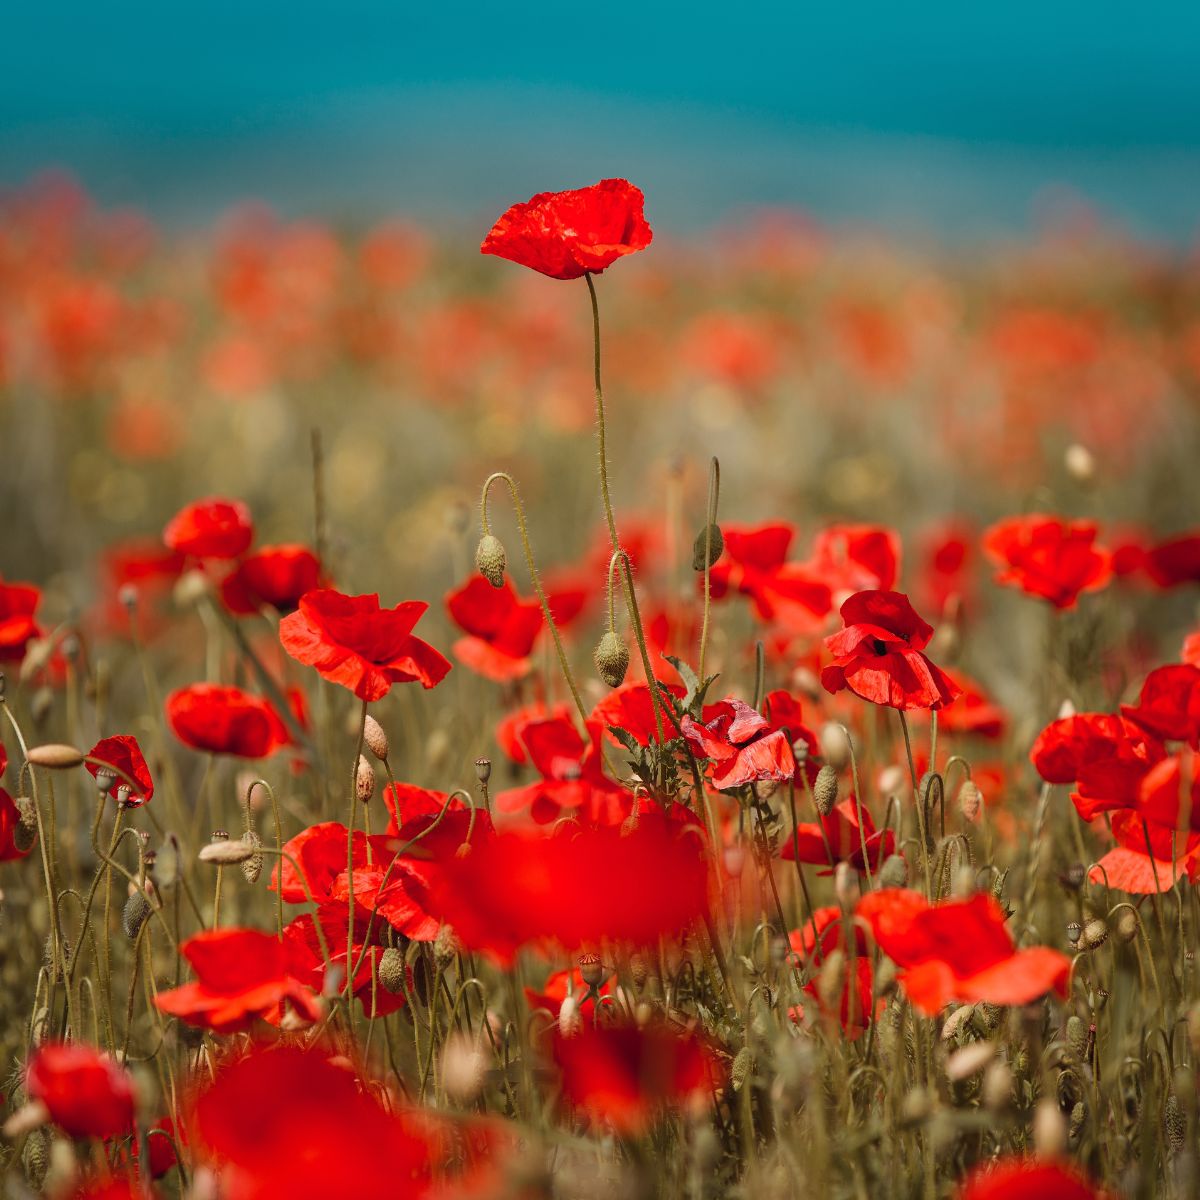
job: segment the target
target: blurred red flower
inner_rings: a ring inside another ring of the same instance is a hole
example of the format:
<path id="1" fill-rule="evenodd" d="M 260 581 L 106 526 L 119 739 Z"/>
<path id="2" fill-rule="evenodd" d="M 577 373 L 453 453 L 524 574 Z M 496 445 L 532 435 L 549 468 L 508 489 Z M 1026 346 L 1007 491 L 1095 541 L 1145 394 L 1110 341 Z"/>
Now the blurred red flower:
<path id="1" fill-rule="evenodd" d="M 923 708 L 939 710 L 959 696 L 959 688 L 951 678 L 921 653 L 933 635 L 933 629 L 918 616 L 904 593 L 871 590 L 857 593 L 845 601 L 840 610 L 845 629 L 825 639 L 825 646 L 835 655 L 833 664 L 822 670 L 821 683 L 831 694 L 847 688 L 866 701 L 899 709 Z"/>
<path id="2" fill-rule="evenodd" d="M 666 1107 L 708 1107 L 722 1074 L 716 1053 L 695 1033 L 680 1033 L 663 1024 L 604 1026 L 585 1026 L 569 1037 L 556 1032 L 553 1041 L 553 1057 L 561 1075 L 563 1097 L 571 1104 L 585 1111 L 593 1120 L 628 1136 L 644 1132 Z"/>
<path id="3" fill-rule="evenodd" d="M 290 737 L 278 714 L 266 700 L 234 687 L 199 682 L 175 691 L 166 700 L 165 709 L 168 722 L 177 737 L 193 749 L 254 759 L 267 757 L 290 742 Z"/>
<path id="4" fill-rule="evenodd" d="M 1164 741 L 1186 741 L 1194 748 L 1200 748 L 1200 668 L 1184 663 L 1164 666 L 1151 671 L 1145 679 L 1136 705 L 1121 704 L 1122 714 Z"/>
<path id="5" fill-rule="evenodd" d="M 1010 1158 L 994 1163 L 984 1164 L 974 1169 L 955 1191 L 953 1200 L 1105 1200 L 1105 1194 L 1091 1185 L 1085 1176 L 1073 1164 L 1032 1158 Z"/>
<path id="6" fill-rule="evenodd" d="M 712 761 L 712 784 L 720 790 L 733 789 L 754 781 L 767 780 L 785 781 L 793 779 L 797 767 L 789 736 L 780 728 L 776 728 L 754 708 L 731 696 L 706 710 L 703 724 L 685 714 L 679 727 L 696 756 Z"/>
<path id="7" fill-rule="evenodd" d="M 1200 533 L 1186 533 L 1157 543 L 1145 550 L 1141 560 L 1141 566 L 1151 581 L 1161 588 L 1168 588 L 1194 582 L 1200 582 Z"/>
<path id="8" fill-rule="evenodd" d="M 983 1001 L 999 1005 L 1024 1004 L 1052 991 L 1065 998 L 1071 960 L 1048 946 L 1017 950 L 1006 927 L 1004 911 L 989 894 L 977 894 L 964 900 L 950 900 L 932 905 L 916 891 L 891 888 L 870 893 L 859 901 L 855 912 L 869 924 L 877 944 L 902 970 L 899 980 L 912 1005 L 927 1015 L 934 1015 L 952 1001 L 972 1002 Z"/>
<path id="9" fill-rule="evenodd" d="M 31 851 L 33 843 L 24 837 L 20 829 L 21 815 L 13 799 L 6 789 L 0 786 L 0 862 L 15 861 L 23 858 Z M 3 762 L 3 754 L 0 750 L 0 766 Z"/>
<path id="10" fill-rule="evenodd" d="M 868 860 L 872 871 L 877 870 L 882 860 L 894 852 L 895 838 L 891 829 L 876 831 L 870 811 L 863 805 L 861 830 L 854 797 L 850 796 L 836 804 L 830 813 L 820 818 L 821 823 L 797 822 L 793 836 L 785 836 L 780 847 L 780 857 L 788 861 L 797 858 L 802 862 L 827 868 L 823 873 L 829 874 L 837 862 L 847 862 L 857 871 L 864 873 Z M 866 858 L 862 851 L 865 842 Z"/>
<path id="11" fill-rule="evenodd" d="M 133 1131 L 135 1102 L 132 1078 L 108 1056 L 83 1043 L 46 1043 L 35 1050 L 27 1065 L 25 1081 L 29 1099 L 44 1104 L 51 1118 L 69 1137 L 107 1139 Z"/>
<path id="12" fill-rule="evenodd" d="M 315 554 L 305 546 L 297 544 L 284 544 L 262 548 L 243 558 L 221 584 L 221 597 L 229 611 L 241 615 L 256 614 L 265 606 L 284 613 L 294 611 L 304 594 L 320 587 L 320 564 Z"/>
<path id="13" fill-rule="evenodd" d="M 828 584 L 835 597 L 867 589 L 892 590 L 900 574 L 901 542 L 898 532 L 887 527 L 865 524 L 835 524 L 822 529 L 814 539 L 812 555 L 808 563 L 812 576 Z"/>
<path id="14" fill-rule="evenodd" d="M 197 977 L 196 981 L 157 994 L 154 1001 L 159 1009 L 192 1025 L 224 1033 L 247 1031 L 260 1018 L 277 1025 L 289 1003 L 304 1020 L 315 1021 L 323 1014 L 315 994 L 290 973 L 284 944 L 276 937 L 250 929 L 226 928 L 202 932 L 182 942 L 178 951 L 190 963 Z"/>
<path id="15" fill-rule="evenodd" d="M 939 731 L 968 734 L 989 739 L 996 739 L 1002 736 L 1008 724 L 1008 716 L 1005 710 L 990 699 L 980 684 L 958 671 L 946 669 L 945 673 L 959 690 L 958 697 L 938 713 Z"/>
<path id="16" fill-rule="evenodd" d="M 20 661 L 23 657 L 28 643 L 41 633 L 34 616 L 41 599 L 41 591 L 33 585 L 24 583 L 6 583 L 0 577 L 0 661 Z"/>
<path id="17" fill-rule="evenodd" d="M 323 678 L 347 688 L 364 701 L 376 701 L 385 697 L 395 683 L 419 681 L 427 690 L 441 681 L 452 666 L 437 650 L 411 633 L 428 606 L 424 601 L 406 601 L 388 610 L 380 607 L 378 594 L 348 596 L 327 588 L 307 593 L 300 601 L 298 610 L 283 618 L 280 624 L 280 640 L 286 652 L 298 661 L 314 667 Z"/>
<path id="18" fill-rule="evenodd" d="M 642 250 L 651 243 L 653 234 L 643 215 L 644 195 L 637 187 L 622 179 L 607 179 L 585 188 L 534 195 L 528 202 L 513 205 L 497 221 L 481 244 L 481 252 L 507 259 L 557 279 L 576 279 L 587 273 L 600 273 L 620 257 Z"/>
<path id="19" fill-rule="evenodd" d="M 248 549 L 253 537 L 253 527 L 249 508 L 239 501 L 213 497 L 195 502 L 186 506 L 175 515 L 164 529 L 163 540 L 168 548 L 179 553 L 199 558 L 230 559 L 241 555 Z"/>
<path id="20" fill-rule="evenodd" d="M 519 598 L 507 576 L 501 588 L 495 588 L 483 577 L 475 575 L 457 590 L 447 595 L 446 606 L 451 618 L 468 636 L 455 642 L 453 650 L 460 662 L 484 677 L 502 683 L 521 678 L 533 668 L 529 657 L 545 621 L 538 601 Z"/>
<path id="21" fill-rule="evenodd" d="M 723 526 L 724 554 L 710 570 L 710 590 L 714 599 L 722 598 L 733 590 L 751 598 L 757 616 L 766 623 L 775 620 L 800 629 L 810 629 L 829 613 L 832 603 L 829 585 L 806 565 L 785 561 L 795 533 L 793 526 L 785 523 L 770 523 L 755 527 L 732 525 Z"/>
<path id="22" fill-rule="evenodd" d="M 1103 588 L 1112 576 L 1111 555 L 1107 550 L 1094 544 L 1098 533 L 1098 526 L 1092 521 L 1072 521 L 1044 514 L 1030 514 L 1001 520 L 984 531 L 982 545 L 987 556 L 1001 568 L 995 577 L 998 583 L 1017 587 L 1030 595 L 1045 599 L 1060 609 L 1073 607 L 1081 592 Z"/>
<path id="23" fill-rule="evenodd" d="M 137 782 L 139 789 L 131 792 L 127 799 L 129 806 L 137 807 L 149 801 L 154 796 L 154 784 L 148 767 L 136 739 L 130 735 L 117 735 L 100 740 L 89 752 L 89 757 L 111 765 L 120 771 L 109 790 L 109 795 L 116 800 L 120 788 L 128 785 L 124 776 L 128 776 Z M 87 770 L 95 779 L 102 768 L 97 764 L 89 762 L 85 764 Z"/>
<path id="24" fill-rule="evenodd" d="M 525 726 L 549 718 L 570 718 L 572 710 L 567 704 L 547 705 L 540 700 L 511 711 L 497 723 L 494 732 L 495 739 L 499 747 L 512 763 L 520 765 L 528 761 L 528 756 L 522 737 Z M 599 719 L 598 707 L 593 719 Z"/>

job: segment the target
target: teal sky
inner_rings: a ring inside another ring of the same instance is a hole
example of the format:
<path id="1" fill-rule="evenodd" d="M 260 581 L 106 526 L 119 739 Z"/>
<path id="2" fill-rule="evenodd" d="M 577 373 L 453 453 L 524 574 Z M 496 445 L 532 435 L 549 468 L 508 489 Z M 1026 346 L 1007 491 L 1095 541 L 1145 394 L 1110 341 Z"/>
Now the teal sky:
<path id="1" fill-rule="evenodd" d="M 0 180 L 11 182 L 40 165 L 67 165 L 103 197 L 191 219 L 247 193 L 290 207 L 370 212 L 395 208 L 469 217 L 511 194 L 587 182 L 604 174 L 649 171 L 663 209 L 692 224 L 758 205 L 798 205 L 831 218 L 973 229 L 1023 224 L 1048 185 L 1085 192 L 1105 209 L 1151 232 L 1179 238 L 1194 230 L 1200 177 L 1200 5 L 1051 2 L 800 5 L 443 5 L 437 10 L 392 2 L 233 0 L 167 4 L 128 0 L 99 5 L 10 5 L 0 28 Z"/>

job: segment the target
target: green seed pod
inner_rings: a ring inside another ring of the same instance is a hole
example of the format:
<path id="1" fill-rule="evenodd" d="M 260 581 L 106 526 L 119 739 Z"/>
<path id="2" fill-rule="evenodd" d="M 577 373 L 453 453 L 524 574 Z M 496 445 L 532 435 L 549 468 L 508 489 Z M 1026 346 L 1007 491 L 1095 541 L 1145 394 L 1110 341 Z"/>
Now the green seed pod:
<path id="1" fill-rule="evenodd" d="M 381 984 L 389 993 L 396 994 L 402 993 L 404 989 L 405 973 L 405 966 L 403 954 L 397 949 L 393 947 L 386 948 L 378 961 L 378 977 Z"/>
<path id="2" fill-rule="evenodd" d="M 833 767 L 825 765 L 819 771 L 813 787 L 813 798 L 817 809 L 822 816 L 828 815 L 835 806 L 838 796 L 838 779 L 837 774 Z"/>
<path id="3" fill-rule="evenodd" d="M 906 886 L 908 879 L 908 869 L 906 860 L 899 854 L 892 854 L 885 859 L 876 878 L 879 888 L 900 888 Z"/>
<path id="4" fill-rule="evenodd" d="M 122 928 L 127 938 L 132 941 L 136 939 L 143 925 L 150 915 L 151 909 L 146 897 L 139 890 L 129 896 L 124 906 L 122 914 Z"/>
<path id="5" fill-rule="evenodd" d="M 506 567 L 506 553 L 503 545 L 497 537 L 486 533 L 481 539 L 476 550 L 475 561 L 479 573 L 496 589 L 503 587 Z"/>
<path id="6" fill-rule="evenodd" d="M 710 569 L 717 562 L 723 553 L 724 543 L 722 532 L 715 522 L 700 530 L 694 542 L 692 566 L 694 571 L 702 573 L 707 565 Z"/>
<path id="7" fill-rule="evenodd" d="M 617 688 L 623 683 L 630 661 L 630 655 L 627 645 L 610 629 L 603 635 L 594 652 L 594 660 L 598 673 L 605 684 L 612 688 Z"/>
<path id="8" fill-rule="evenodd" d="M 1077 1015 L 1072 1015 L 1068 1020 L 1066 1028 L 1066 1040 L 1077 1057 L 1082 1058 L 1086 1052 L 1087 1038 L 1087 1024 Z"/>
<path id="9" fill-rule="evenodd" d="M 243 842 L 255 848 L 253 854 L 241 864 L 241 870 L 248 883 L 252 884 L 256 883 L 260 876 L 264 865 L 264 857 L 260 849 L 262 843 L 258 834 L 253 830 L 247 830 L 242 837 Z"/>

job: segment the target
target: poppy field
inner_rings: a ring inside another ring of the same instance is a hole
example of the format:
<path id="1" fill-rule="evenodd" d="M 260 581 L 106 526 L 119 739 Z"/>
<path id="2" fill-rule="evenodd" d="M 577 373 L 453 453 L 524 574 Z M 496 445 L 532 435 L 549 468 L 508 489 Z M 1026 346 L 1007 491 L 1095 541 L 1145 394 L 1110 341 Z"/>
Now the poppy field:
<path id="1" fill-rule="evenodd" d="M 516 202 L 487 229 L 295 220 L 249 205 L 198 231 L 159 229 L 137 212 L 104 210 L 71 180 L 46 176 L 0 194 L 0 1188 L 5 1196 L 235 1200 L 659 1197 L 1132 1198 L 1198 1194 L 1200 874 L 1200 261 L 1079 214 L 1018 241 L 922 247 L 769 212 L 699 235 L 671 231 L 635 184 L 617 178 Z"/>

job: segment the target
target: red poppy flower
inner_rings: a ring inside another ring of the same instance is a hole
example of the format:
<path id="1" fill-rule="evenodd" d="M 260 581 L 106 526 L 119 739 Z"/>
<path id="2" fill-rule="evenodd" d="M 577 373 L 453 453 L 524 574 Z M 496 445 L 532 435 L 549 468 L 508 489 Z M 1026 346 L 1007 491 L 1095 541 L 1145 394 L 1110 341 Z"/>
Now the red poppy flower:
<path id="1" fill-rule="evenodd" d="M 1122 705 L 1121 710 L 1124 716 L 1166 741 L 1186 741 L 1195 748 L 1200 742 L 1200 668 L 1185 663 L 1165 666 L 1151 671 L 1143 684 L 1137 705 Z"/>
<path id="2" fill-rule="evenodd" d="M 9 793 L 0 786 L 0 862 L 15 861 L 25 857 L 32 850 L 32 841 L 21 847 L 25 839 L 20 830 L 21 814 Z M 0 752 L 0 763 L 4 757 Z"/>
<path id="3" fill-rule="evenodd" d="M 855 953 L 853 978 L 847 970 L 836 1004 L 823 1000 L 815 979 L 803 988 L 815 1001 L 823 1017 L 838 1024 L 849 1041 L 856 1040 L 868 1027 L 874 1011 L 873 974 L 866 938 L 861 928 L 855 925 Z M 845 949 L 842 915 L 840 908 L 830 906 L 816 909 L 802 928 L 789 932 L 789 944 L 798 963 L 807 962 L 815 953 L 817 965 L 836 949 Z M 802 1005 L 789 1010 L 789 1016 L 799 1024 L 806 1018 Z"/>
<path id="4" fill-rule="evenodd" d="M 1181 658 L 1183 662 L 1195 666 L 1200 666 L 1200 631 L 1195 631 L 1185 637 L 1181 650 Z"/>
<path id="5" fill-rule="evenodd" d="M 550 718 L 570 720 L 572 709 L 566 704 L 547 705 L 540 701 L 535 702 L 514 710 L 497 722 L 494 733 L 497 744 L 512 763 L 522 765 L 528 761 L 528 756 L 522 737 L 525 726 Z M 594 719 L 601 719 L 594 714 Z"/>
<path id="6" fill-rule="evenodd" d="M 805 922 L 801 928 L 788 932 L 789 945 L 798 962 L 803 963 L 812 958 L 815 951 L 817 962 L 821 961 L 836 949 L 844 948 L 842 910 L 834 905 L 814 909 L 811 920 Z M 870 953 L 865 934 L 860 926 L 854 924 L 855 936 L 855 951 L 857 956 L 864 956 Z"/>
<path id="7" fill-rule="evenodd" d="M 712 782 L 720 790 L 733 789 L 750 782 L 770 780 L 782 781 L 794 778 L 796 764 L 790 741 L 784 730 L 775 728 L 756 710 L 738 699 L 730 697 L 706 710 L 704 725 L 685 714 L 681 722 L 682 733 L 696 755 L 713 763 Z"/>
<path id="8" fill-rule="evenodd" d="M 772 730 L 781 730 L 794 751 L 800 743 L 805 747 L 804 761 L 796 766 L 793 781 L 798 788 L 803 788 L 805 774 L 810 784 L 814 781 L 820 765 L 819 743 L 816 734 L 803 722 L 801 701 L 784 689 L 777 689 L 767 693 L 763 701 L 763 714 Z"/>
<path id="9" fill-rule="evenodd" d="M 540 604 L 535 600 L 520 599 L 506 576 L 502 588 L 495 588 L 485 579 L 477 575 L 445 598 L 449 615 L 468 636 L 457 641 L 452 649 L 462 663 L 482 676 L 497 682 L 508 682 L 523 677 L 532 669 L 530 655 L 544 622 Z"/>
<path id="10" fill-rule="evenodd" d="M 991 526 L 983 535 L 983 550 L 1001 569 L 996 577 L 997 582 L 1017 587 L 1030 595 L 1046 599 L 1059 609 L 1073 607 L 1081 592 L 1103 588 L 1112 577 L 1111 557 L 1108 551 L 1094 544 L 1098 533 L 1097 524 L 1089 521 L 1071 521 L 1041 513 L 1005 519 Z"/>
<path id="11" fill-rule="evenodd" d="M 756 527 L 723 526 L 724 554 L 710 570 L 710 594 L 718 600 L 734 590 L 751 598 L 757 616 L 765 622 L 777 621 L 803 631 L 812 628 L 830 612 L 832 600 L 829 586 L 806 565 L 785 561 L 795 532 L 790 524 L 772 523 Z"/>
<path id="12" fill-rule="evenodd" d="M 960 694 L 956 683 L 922 653 L 934 632 L 917 614 L 904 594 L 887 591 L 863 591 L 852 596 L 840 607 L 845 629 L 825 639 L 825 645 L 835 656 L 833 664 L 822 671 L 821 683 L 831 694 L 847 688 L 869 702 L 901 709 L 921 708 L 942 709 Z"/>
<path id="13" fill-rule="evenodd" d="M 288 1003 L 307 1021 L 316 1021 L 323 1013 L 314 993 L 289 972 L 286 948 L 278 938 L 251 929 L 227 928 L 198 933 L 180 944 L 180 953 L 188 960 L 197 977 L 196 981 L 156 994 L 156 1007 L 193 1025 L 223 1033 L 247 1031 L 258 1018 L 277 1025 Z"/>
<path id="14" fill-rule="evenodd" d="M 634 1026 L 587 1026 L 567 1037 L 557 1032 L 553 1039 L 553 1057 L 561 1074 L 563 1099 L 587 1113 L 595 1121 L 628 1136 L 644 1132 L 666 1107 L 708 1106 L 721 1078 L 718 1059 L 710 1047 L 695 1033 L 679 1033 L 664 1024 L 653 1023 L 641 1028 Z"/>
<path id="15" fill-rule="evenodd" d="M 946 669 L 945 673 L 959 690 L 958 697 L 938 713 L 938 729 L 944 732 L 963 733 L 989 739 L 1002 738 L 1008 723 L 1008 716 L 1004 709 L 989 698 L 981 685 L 960 672 Z"/>
<path id="16" fill-rule="evenodd" d="M 236 558 L 247 550 L 253 538 L 253 526 L 249 508 L 240 501 L 213 497 L 189 504 L 173 517 L 164 529 L 163 540 L 169 549 L 192 557 L 222 559 Z"/>
<path id="17" fill-rule="evenodd" d="M 193 749 L 254 759 L 267 757 L 290 742 L 289 734 L 275 710 L 266 700 L 230 686 L 201 683 L 180 689 L 170 695 L 165 702 L 167 720 L 176 736 Z"/>
<path id="18" fill-rule="evenodd" d="M 632 805 L 632 793 L 604 775 L 600 725 L 588 721 L 586 743 L 568 716 L 525 724 L 521 735 L 532 763 L 542 778 L 530 784 L 499 793 L 493 800 L 498 811 L 508 813 L 527 811 L 537 824 L 547 824 L 563 816 L 575 816 L 591 824 L 617 825 L 628 816 Z"/>
<path id="19" fill-rule="evenodd" d="M 881 862 L 895 851 L 895 839 L 892 830 L 876 831 L 870 811 L 863 805 L 861 832 L 858 811 L 854 797 L 850 796 L 836 804 L 832 811 L 821 818 L 821 824 L 804 822 L 797 823 L 794 836 L 785 835 L 780 846 L 780 857 L 786 860 L 798 858 L 802 862 L 827 868 L 822 873 L 831 873 L 835 864 L 844 861 L 860 872 L 864 872 L 868 860 L 872 871 L 877 870 Z M 864 842 L 866 847 L 866 859 L 863 852 Z"/>
<path id="20" fill-rule="evenodd" d="M 822 529 L 814 539 L 812 555 L 808 564 L 813 576 L 826 582 L 835 596 L 871 589 L 892 590 L 899 576 L 901 552 L 900 534 L 888 527 L 863 524 L 836 524 Z"/>
<path id="21" fill-rule="evenodd" d="M 1092 869 L 1089 878 L 1094 883 L 1107 883 L 1109 887 L 1130 893 L 1143 895 L 1170 890 L 1178 879 L 1185 878 L 1194 883 L 1200 878 L 1200 833 L 1185 830 L 1183 835 L 1171 828 L 1153 824 L 1139 812 L 1127 810 L 1114 813 L 1111 819 L 1111 831 L 1118 845 L 1105 854 Z M 1197 812 L 1194 785 L 1190 797 L 1192 815 Z"/>
<path id="22" fill-rule="evenodd" d="M 656 730 L 653 701 L 648 685 L 643 682 L 628 682 L 612 690 L 595 705 L 591 714 L 591 720 L 607 730 L 615 726 L 630 734 L 640 745 L 647 746 L 656 738 Z M 685 694 L 685 689 L 677 685 L 661 685 L 681 700 Z M 618 745 L 617 739 L 610 732 L 605 735 L 613 745 Z"/>
<path id="23" fill-rule="evenodd" d="M 1159 588 L 1167 588 L 1200 581 L 1200 533 L 1188 533 L 1159 542 L 1145 551 L 1141 563 L 1146 574 Z"/>
<path id="24" fill-rule="evenodd" d="M 497 221 L 481 244 L 481 252 L 507 259 L 558 279 L 576 279 L 587 273 L 600 273 L 620 257 L 642 250 L 651 243 L 653 234 L 643 215 L 644 199 L 642 191 L 624 179 L 608 179 L 581 189 L 534 195 L 528 202 L 513 205 Z"/>
<path id="25" fill-rule="evenodd" d="M 425 1195 L 433 1171 L 432 1124 L 388 1111 L 373 1088 L 361 1086 L 354 1072 L 328 1059 L 318 1048 L 277 1047 L 253 1049 L 247 1056 L 221 1063 L 213 1082 L 206 1081 L 191 1103 L 188 1124 L 197 1154 L 221 1175 L 220 1192 L 234 1200 L 350 1196 L 358 1200 L 390 1200 L 398 1194 Z"/>
<path id="26" fill-rule="evenodd" d="M 152 538 L 137 538 L 111 545 L 103 552 L 98 570 L 100 576 L 99 591 L 102 597 L 98 618 L 104 630 L 128 637 L 130 630 L 130 611 L 126 603 L 132 596 L 137 620 L 137 633 L 143 638 L 152 635 L 165 625 L 171 589 L 185 567 L 185 555 L 164 548 L 160 540 Z"/>
<path id="27" fill-rule="evenodd" d="M 524 989 L 527 1002 L 531 1010 L 539 1008 L 547 1009 L 557 1018 L 564 1000 L 570 995 L 579 1001 L 578 1011 L 584 1025 L 593 1021 L 594 1013 L 594 1001 L 588 996 L 589 988 L 584 984 L 577 967 L 553 972 L 544 983 L 540 991 L 529 987 Z M 609 977 L 597 987 L 598 994 L 602 997 L 611 995 L 615 981 Z"/>
<path id="28" fill-rule="evenodd" d="M 922 562 L 918 595 L 923 608 L 936 614 L 943 615 L 955 597 L 968 607 L 973 607 L 975 590 L 972 568 L 976 536 L 970 525 L 960 519 L 952 518 L 928 531 L 922 540 Z"/>
<path id="29" fill-rule="evenodd" d="M 41 591 L 31 584 L 19 583 L 6 583 L 0 577 L 0 661 L 20 661 L 23 657 L 28 643 L 40 634 L 40 629 L 33 617 L 41 599 Z"/>
<path id="30" fill-rule="evenodd" d="M 348 596 L 326 588 L 302 596 L 298 610 L 283 618 L 280 624 L 280 641 L 289 655 L 301 662 L 314 667 L 323 678 L 346 687 L 362 700 L 375 701 L 383 698 L 395 683 L 419 681 L 427 690 L 441 681 L 452 666 L 438 651 L 411 633 L 428 606 L 424 601 L 406 601 L 388 610 L 380 607 L 378 594 Z"/>
<path id="31" fill-rule="evenodd" d="M 465 946 L 487 951 L 509 963 L 524 944 L 555 941 L 572 948 L 609 939 L 654 945 L 659 937 L 677 933 L 707 911 L 707 872 L 699 827 L 689 822 L 669 820 L 644 812 L 633 831 L 624 834 L 617 828 L 564 828 L 552 837 L 532 830 L 502 833 L 481 841 L 469 855 L 448 861 L 426 903 L 452 925 Z"/>
<path id="32" fill-rule="evenodd" d="M 25 1081 L 30 1100 L 43 1103 L 51 1118 L 69 1137 L 106 1139 L 129 1133 L 133 1130 L 135 1102 L 132 1078 L 110 1058 L 92 1047 L 81 1043 L 63 1044 L 45 1043 L 34 1052 L 27 1065 Z"/>
<path id="33" fill-rule="evenodd" d="M 303 595 L 320 586 L 320 564 L 315 554 L 305 546 L 294 543 L 262 548 L 242 559 L 231 573 L 221 583 L 221 597 L 229 611 L 241 615 L 255 614 L 266 606 L 284 613 L 295 610 Z"/>
<path id="34" fill-rule="evenodd" d="M 273 869 L 270 890 L 281 889 L 284 901 L 297 904 L 313 899 L 318 905 L 333 898 L 335 883 L 347 871 L 347 831 L 345 826 L 337 822 L 322 822 L 308 827 L 285 843 L 283 856 Z M 389 839 L 381 834 L 369 837 L 361 831 L 355 830 L 351 852 L 356 873 L 356 897 L 359 891 L 358 871 L 378 860 L 389 860 L 393 856 L 388 847 Z"/>
<path id="35" fill-rule="evenodd" d="M 954 1193 L 954 1200 L 1105 1200 L 1105 1193 L 1095 1188 L 1079 1170 L 1069 1163 L 1035 1159 L 1011 1158 L 992 1164 L 984 1164 L 974 1169 Z"/>
<path id="36" fill-rule="evenodd" d="M 139 786 L 136 792 L 131 791 L 126 803 L 135 808 L 150 800 L 154 793 L 154 784 L 148 767 L 136 739 L 129 735 L 117 735 L 100 740 L 91 750 L 88 756 L 111 765 L 120 772 L 109 790 L 109 795 L 116 800 L 120 788 L 128 785 L 125 776 L 132 778 Z M 87 770 L 95 779 L 102 767 L 90 762 L 85 764 Z"/>
<path id="37" fill-rule="evenodd" d="M 1051 991 L 1065 997 L 1070 966 L 1068 957 L 1046 946 L 1017 950 L 1006 927 L 1004 911 L 990 895 L 980 893 L 964 900 L 951 900 L 932 905 L 919 893 L 903 889 L 882 889 L 861 898 L 856 914 L 866 920 L 880 949 L 903 969 L 899 979 L 914 1008 L 933 1016 L 953 1000 L 1007 1005 L 1027 1003 Z"/>

